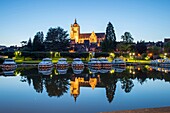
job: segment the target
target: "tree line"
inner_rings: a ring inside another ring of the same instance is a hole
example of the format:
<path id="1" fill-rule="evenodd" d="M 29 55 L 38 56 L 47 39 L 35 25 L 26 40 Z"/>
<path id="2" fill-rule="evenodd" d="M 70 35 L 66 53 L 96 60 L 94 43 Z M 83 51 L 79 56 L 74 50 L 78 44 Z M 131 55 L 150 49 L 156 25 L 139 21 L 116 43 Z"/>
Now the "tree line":
<path id="1" fill-rule="evenodd" d="M 67 31 L 66 31 L 62 28 L 60 27 L 56 27 L 58 28 L 49 28 L 48 32 L 47 33 L 46 37 L 44 37 L 44 33 L 41 31 L 36 33 L 32 41 L 30 37 L 27 44 L 27 41 L 23 41 L 21 42 L 22 46 L 21 50 L 24 51 L 57 51 L 59 52 L 64 51 L 68 51 L 70 46 L 69 47 L 70 41 L 69 37 L 68 39 L 68 35 Z"/>
<path id="2" fill-rule="evenodd" d="M 161 45 L 150 46 L 152 47 L 147 48 L 147 46 L 144 40 L 139 41 L 136 43 L 132 42 L 134 41 L 134 39 L 130 32 L 125 32 L 121 37 L 122 41 L 118 42 L 117 40 L 116 42 L 116 34 L 113 26 L 111 22 L 107 23 L 106 32 L 105 38 L 101 44 L 101 48 L 102 52 L 117 52 L 121 53 L 128 52 L 134 52 L 138 54 L 141 54 L 149 52 L 155 54 L 162 53 L 162 49 L 164 46 L 164 52 L 170 53 L 170 42 L 166 43 L 165 44 L 160 46 Z M 21 51 L 57 51 L 59 52 L 68 51 L 71 49 L 70 46 L 70 40 L 68 32 L 66 31 L 62 28 L 60 27 L 56 27 L 58 28 L 49 28 L 47 33 L 45 37 L 44 34 L 42 31 L 36 33 L 32 41 L 30 37 L 27 43 L 27 41 L 23 41 L 21 42 L 22 46 Z"/>

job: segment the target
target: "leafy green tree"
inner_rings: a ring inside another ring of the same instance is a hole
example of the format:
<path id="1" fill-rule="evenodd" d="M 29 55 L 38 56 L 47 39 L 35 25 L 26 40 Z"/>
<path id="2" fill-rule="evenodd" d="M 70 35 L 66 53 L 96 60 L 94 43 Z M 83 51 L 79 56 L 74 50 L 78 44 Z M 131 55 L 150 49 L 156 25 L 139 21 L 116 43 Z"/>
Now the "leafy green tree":
<path id="1" fill-rule="evenodd" d="M 125 76 L 122 80 L 121 78 L 121 84 L 122 82 L 121 88 L 124 89 L 125 92 L 128 93 L 131 91 L 134 86 L 133 81 L 130 79 L 126 77 Z"/>
<path id="2" fill-rule="evenodd" d="M 28 41 L 22 41 L 20 42 L 22 46 L 22 47 L 26 46 L 27 42 Z"/>
<path id="3" fill-rule="evenodd" d="M 154 55 L 159 55 L 161 51 L 161 47 L 153 46 L 149 48 L 148 47 L 148 51 L 147 49 L 148 53 L 152 53 Z"/>
<path id="4" fill-rule="evenodd" d="M 164 52 L 170 53 L 170 42 L 168 42 L 164 44 Z"/>
<path id="5" fill-rule="evenodd" d="M 146 53 L 147 49 L 147 47 L 145 43 L 145 41 L 139 41 L 141 42 L 137 42 L 136 46 L 135 49 L 136 47 L 136 52 L 142 54 L 142 53 Z"/>
<path id="6" fill-rule="evenodd" d="M 45 42 L 46 49 L 49 50 L 62 52 L 60 51 L 67 51 L 69 46 L 69 41 L 71 40 L 69 40 L 67 31 L 63 31 L 65 30 L 60 27 L 56 27 L 58 28 L 51 28 L 48 30 Z"/>
<path id="7" fill-rule="evenodd" d="M 133 38 L 130 32 L 125 32 L 124 35 L 121 36 L 121 39 L 123 39 L 123 42 L 128 43 L 132 43 L 134 39 Z"/>
<path id="8" fill-rule="evenodd" d="M 122 52 L 126 52 L 131 50 L 131 44 L 123 43 L 119 43 L 118 45 L 117 43 L 116 49 L 117 47 L 118 51 Z"/>
<path id="9" fill-rule="evenodd" d="M 27 44 L 27 48 L 30 50 L 32 50 L 32 42 L 30 37 Z"/>
<path id="10" fill-rule="evenodd" d="M 43 32 L 37 32 L 35 36 L 34 35 L 33 44 L 33 51 L 43 51 L 44 49 L 43 41 L 44 37 L 44 36 Z"/>
<path id="11" fill-rule="evenodd" d="M 113 25 L 112 26 L 111 22 L 109 22 L 106 29 L 106 36 L 104 40 L 101 45 L 102 47 L 102 51 L 105 52 L 111 52 L 116 49 L 116 37 Z"/>

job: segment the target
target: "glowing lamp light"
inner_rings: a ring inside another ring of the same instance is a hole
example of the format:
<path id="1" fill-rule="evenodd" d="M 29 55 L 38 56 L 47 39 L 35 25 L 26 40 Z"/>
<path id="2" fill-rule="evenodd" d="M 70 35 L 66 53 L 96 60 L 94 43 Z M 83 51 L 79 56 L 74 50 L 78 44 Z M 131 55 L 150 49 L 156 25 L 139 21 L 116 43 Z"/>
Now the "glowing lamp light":
<path id="1" fill-rule="evenodd" d="M 115 71 L 116 70 L 111 70 L 110 72 L 112 75 Z"/>

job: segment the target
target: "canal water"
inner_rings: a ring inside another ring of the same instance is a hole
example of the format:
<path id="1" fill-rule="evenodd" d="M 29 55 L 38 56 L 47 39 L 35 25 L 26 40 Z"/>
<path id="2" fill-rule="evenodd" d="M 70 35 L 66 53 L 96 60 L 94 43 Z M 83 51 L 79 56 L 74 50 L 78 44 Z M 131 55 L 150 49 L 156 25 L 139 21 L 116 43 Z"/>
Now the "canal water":
<path id="1" fill-rule="evenodd" d="M 38 70 L 37 67 L 19 67 L 15 70 L 9 70 L 1 71 L 0 80 L 0 113 L 34 113 L 32 112 L 41 113 L 95 113 L 111 111 L 118 110 L 122 110 L 144 108 L 148 108 L 170 106 L 170 69 L 149 66 L 145 66 L 140 66 L 114 67 L 110 70 L 106 69 L 90 69 L 86 68 L 82 69 L 72 69 L 71 67 L 67 69 L 56 69 L 56 68 L 44 70 Z"/>

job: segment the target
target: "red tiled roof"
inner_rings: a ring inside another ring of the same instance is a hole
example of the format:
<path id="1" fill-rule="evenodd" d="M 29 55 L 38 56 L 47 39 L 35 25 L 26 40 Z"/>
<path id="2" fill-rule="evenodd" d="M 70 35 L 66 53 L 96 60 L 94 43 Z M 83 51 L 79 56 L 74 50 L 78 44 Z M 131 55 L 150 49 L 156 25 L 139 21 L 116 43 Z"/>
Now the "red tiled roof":
<path id="1" fill-rule="evenodd" d="M 92 33 L 81 33 L 80 36 L 80 38 L 89 38 L 91 34 Z M 101 38 L 105 37 L 105 33 L 95 33 L 97 37 L 97 38 Z"/>

